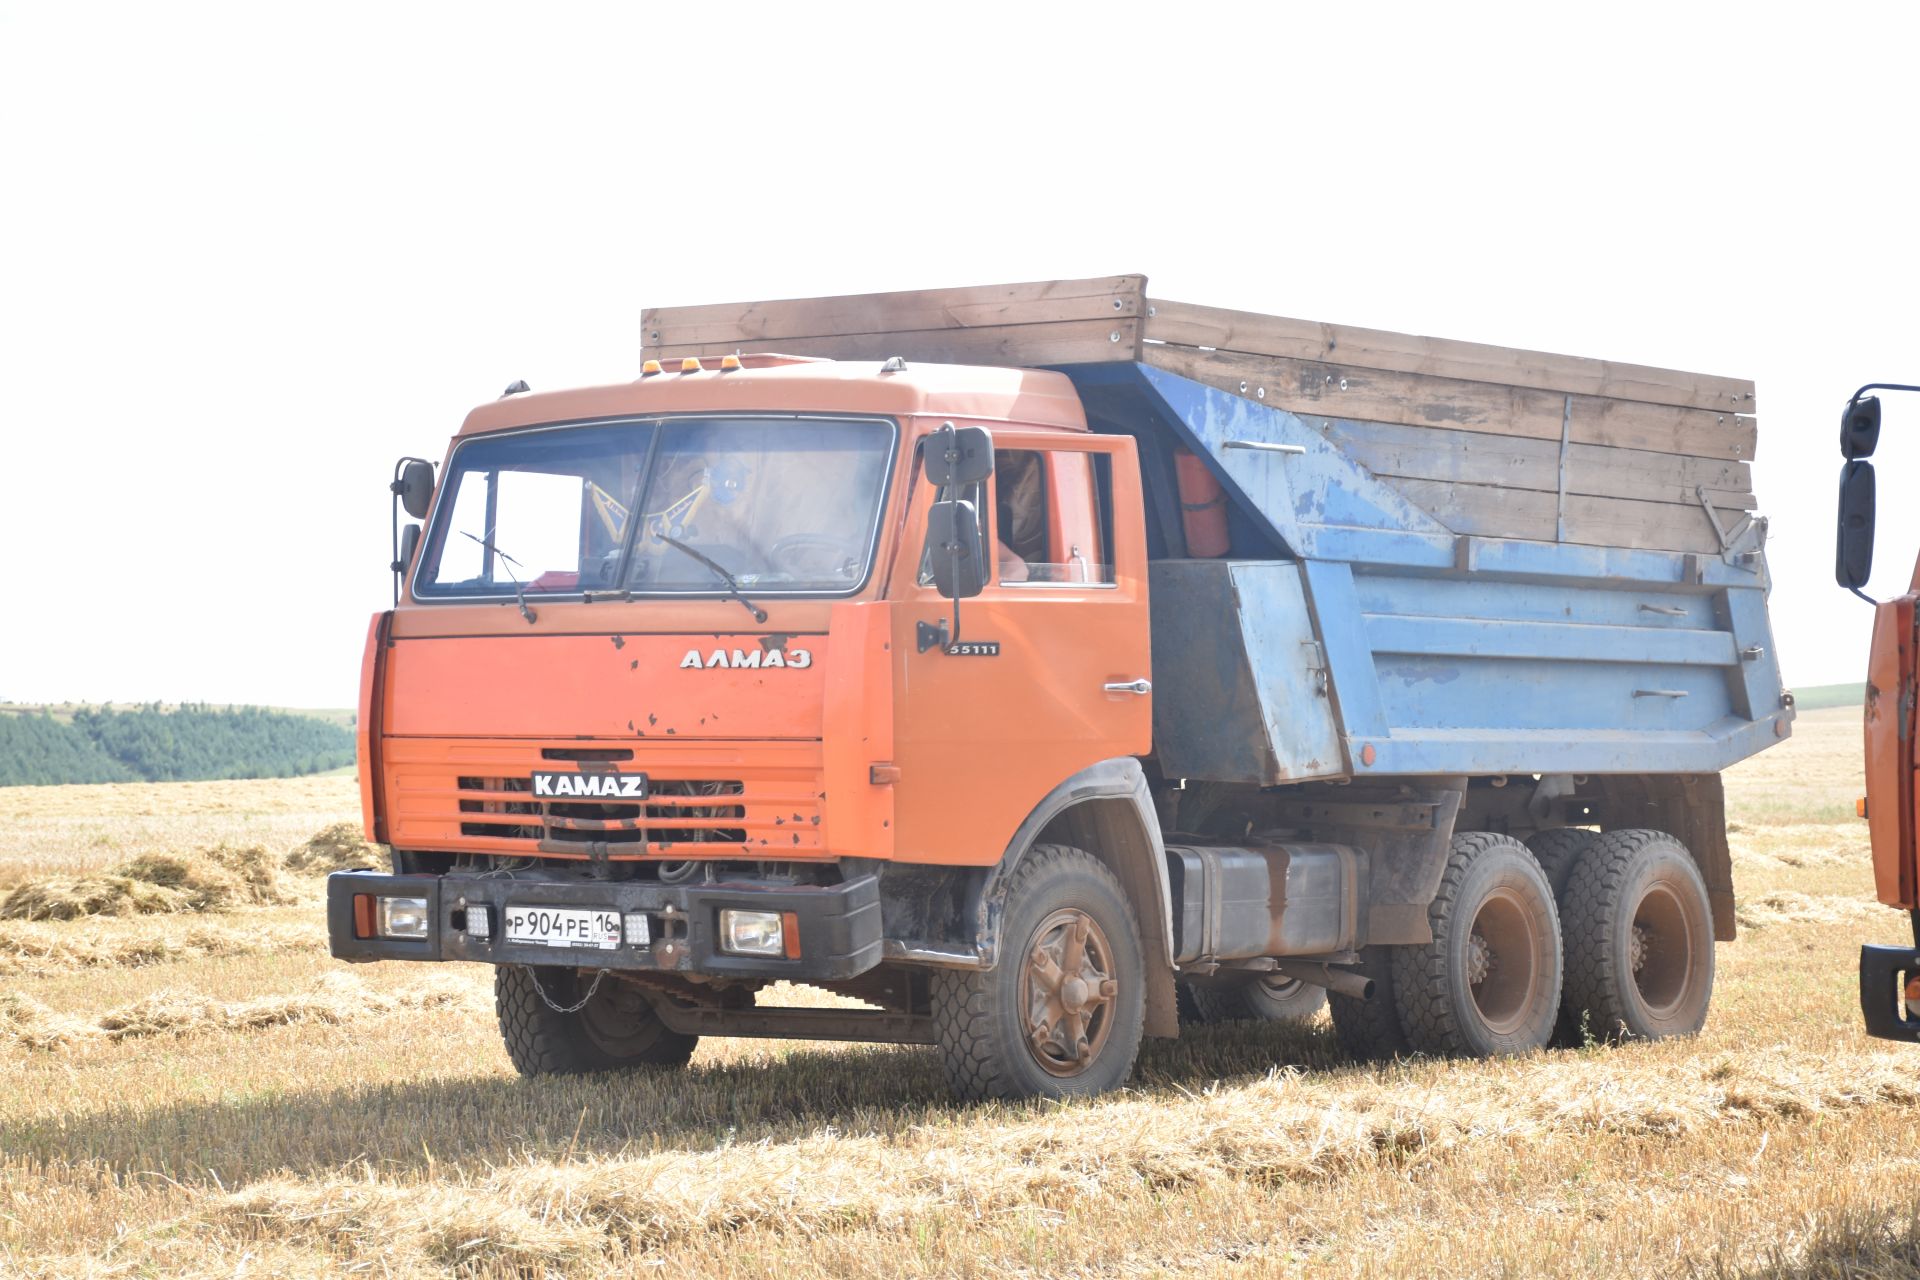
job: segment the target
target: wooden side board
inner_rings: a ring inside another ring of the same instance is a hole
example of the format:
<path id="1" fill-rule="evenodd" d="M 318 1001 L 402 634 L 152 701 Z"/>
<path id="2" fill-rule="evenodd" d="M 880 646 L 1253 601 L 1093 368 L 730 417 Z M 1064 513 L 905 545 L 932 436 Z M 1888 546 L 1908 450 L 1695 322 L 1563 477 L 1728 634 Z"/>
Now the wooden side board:
<path id="1" fill-rule="evenodd" d="M 1479 484 L 1557 494 L 1562 484 L 1561 450 L 1559 443 L 1472 432 L 1441 432 L 1392 424 L 1309 418 L 1331 440 L 1375 474 L 1391 478 Z M 1701 488 L 1717 506 L 1746 511 L 1756 507 L 1748 464 L 1570 442 L 1566 450 L 1565 485 L 1568 494 L 1656 501 L 1698 506 Z"/>
<path id="2" fill-rule="evenodd" d="M 1316 416 L 1394 423 L 1413 427 L 1484 432 L 1559 442 L 1565 430 L 1576 443 L 1742 461 L 1753 458 L 1758 437 L 1754 418 L 1736 414 L 1431 375 L 1373 369 L 1329 362 L 1148 344 L 1142 358 L 1158 367 L 1310 418 Z"/>
<path id="3" fill-rule="evenodd" d="M 915 362 L 1025 367 L 1132 360 L 1140 342 L 1140 320 L 1130 318 L 1117 321 L 1101 320 L 1049 323 L 772 338 L 762 341 L 719 341 L 693 344 L 679 343 L 646 351 L 646 356 L 670 362 L 689 356 L 715 358 L 739 351 L 773 351 L 788 355 L 815 356 L 839 360 L 883 360 L 896 355 Z"/>
<path id="4" fill-rule="evenodd" d="M 1140 354 L 1145 276 L 1126 275 L 1089 279 L 651 309 L 642 312 L 643 351 L 650 357 L 665 359 L 723 354 L 744 349 L 851 359 L 882 358 L 895 354 L 928 362 L 999 363 L 1021 366 L 1135 360 Z"/>
<path id="5" fill-rule="evenodd" d="M 1718 552 L 1721 546 L 1702 506 L 1573 495 L 1565 498 L 1566 543 L 1690 552 Z M 1554 542 L 1559 539 L 1560 508 L 1557 494 L 1496 486 L 1421 480 L 1395 480 L 1396 488 L 1456 533 Z M 1720 527 L 1731 530 L 1739 524 L 1744 512 L 1715 506 Z"/>
<path id="6" fill-rule="evenodd" d="M 1350 366 L 1742 414 L 1755 413 L 1754 387 L 1751 381 L 1593 359 L 1285 318 L 1149 298 L 1146 335 L 1148 342 L 1342 364 Z"/>
<path id="7" fill-rule="evenodd" d="M 1148 299 L 1144 275 L 653 309 L 642 314 L 643 354 L 664 360 L 754 350 L 847 359 L 886 359 L 1035 367 L 1141 360 L 1300 416 L 1457 532 L 1690 551 L 1717 551 L 1718 538 L 1699 498 L 1703 489 L 1728 529 L 1754 504 L 1748 467 L 1757 445 L 1753 383 L 1737 379 Z"/>

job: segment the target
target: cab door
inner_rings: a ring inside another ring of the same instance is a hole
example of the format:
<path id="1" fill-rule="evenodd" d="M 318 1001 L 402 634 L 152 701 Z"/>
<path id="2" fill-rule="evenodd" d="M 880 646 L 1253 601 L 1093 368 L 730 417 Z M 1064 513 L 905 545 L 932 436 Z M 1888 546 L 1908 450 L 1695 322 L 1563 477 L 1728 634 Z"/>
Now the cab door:
<path id="1" fill-rule="evenodd" d="M 976 493 L 994 572 L 980 596 L 959 601 L 957 636 L 953 601 L 940 597 L 923 571 L 928 508 L 937 495 L 916 467 L 902 554 L 895 566 L 892 640 L 895 678 L 896 856 L 900 860 L 981 865 L 998 861 L 1021 822 L 1055 786 L 1088 765 L 1113 757 L 1145 755 L 1151 744 L 1151 697 L 1144 517 L 1134 444 L 1129 438 L 1002 430 L 995 430 L 995 471 Z M 948 643 L 925 646 L 921 623 L 948 628 Z"/>

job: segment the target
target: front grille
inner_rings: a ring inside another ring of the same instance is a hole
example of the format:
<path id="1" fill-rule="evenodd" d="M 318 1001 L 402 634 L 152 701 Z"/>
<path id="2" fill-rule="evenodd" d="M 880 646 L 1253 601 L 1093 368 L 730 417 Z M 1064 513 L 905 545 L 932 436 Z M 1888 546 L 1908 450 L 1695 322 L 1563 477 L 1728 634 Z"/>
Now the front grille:
<path id="1" fill-rule="evenodd" d="M 389 739 L 385 755 L 392 840 L 401 847 L 565 858 L 730 857 L 790 857 L 824 853 L 820 747 L 817 743 L 694 743 L 628 752 L 633 758 L 611 762 L 597 749 L 580 746 Z M 569 759 L 585 764 L 588 773 L 609 762 L 620 773 L 648 774 L 645 799 L 535 797 L 530 774 Z"/>
<path id="2" fill-rule="evenodd" d="M 747 829 L 726 822 L 746 818 L 745 806 L 726 799 L 746 794 L 743 780 L 722 780 L 665 780 L 653 785 L 645 802 L 478 798 L 459 801 L 460 813 L 480 815 L 461 822 L 462 835 L 610 845 L 655 845 L 665 849 L 688 843 L 746 844 Z M 460 776 L 458 789 L 495 796 L 531 793 L 529 778 Z"/>

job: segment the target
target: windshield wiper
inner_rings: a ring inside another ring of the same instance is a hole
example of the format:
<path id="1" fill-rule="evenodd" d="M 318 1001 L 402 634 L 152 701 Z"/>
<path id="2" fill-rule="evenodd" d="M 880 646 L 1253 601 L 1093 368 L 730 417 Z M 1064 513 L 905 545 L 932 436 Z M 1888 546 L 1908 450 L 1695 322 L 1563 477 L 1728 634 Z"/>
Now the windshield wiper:
<path id="1" fill-rule="evenodd" d="M 519 565 L 519 562 L 492 543 L 492 530 L 485 539 L 466 531 L 461 531 L 462 535 L 472 539 L 507 565 Z M 533 625 L 537 617 L 536 612 L 527 605 L 522 584 L 510 567 L 507 571 L 516 588 L 516 598 L 520 614 L 529 625 Z"/>
<path id="2" fill-rule="evenodd" d="M 729 595 L 743 605 L 759 624 L 766 622 L 768 617 L 765 611 L 755 604 L 744 595 L 733 575 L 717 562 L 692 546 L 664 533 L 654 532 L 652 536 L 692 557 L 721 577 L 728 587 Z"/>

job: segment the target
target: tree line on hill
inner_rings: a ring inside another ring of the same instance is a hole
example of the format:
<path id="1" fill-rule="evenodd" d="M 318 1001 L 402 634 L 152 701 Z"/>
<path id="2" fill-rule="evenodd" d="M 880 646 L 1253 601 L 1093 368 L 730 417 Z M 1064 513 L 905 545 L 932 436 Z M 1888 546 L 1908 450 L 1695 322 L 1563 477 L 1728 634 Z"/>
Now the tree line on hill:
<path id="1" fill-rule="evenodd" d="M 204 704 L 183 704 L 171 710 L 156 703 L 129 710 L 80 708 L 68 724 L 46 713 L 0 715 L 0 786 L 130 781 L 156 781 L 291 777 L 321 772 L 353 763 L 356 749 L 351 731 L 311 716 L 248 707 L 217 708 Z"/>

